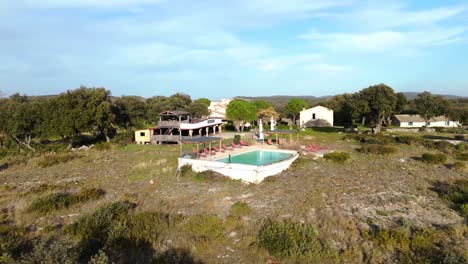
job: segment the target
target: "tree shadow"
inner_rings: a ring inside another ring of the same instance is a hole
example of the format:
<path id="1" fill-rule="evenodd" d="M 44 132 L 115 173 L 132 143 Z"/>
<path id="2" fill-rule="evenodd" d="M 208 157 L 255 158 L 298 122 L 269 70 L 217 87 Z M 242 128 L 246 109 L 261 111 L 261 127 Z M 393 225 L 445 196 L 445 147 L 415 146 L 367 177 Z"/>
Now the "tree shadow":
<path id="1" fill-rule="evenodd" d="M 317 132 L 328 133 L 333 133 L 342 132 L 343 130 L 342 128 L 332 127 L 312 127 L 307 129 Z"/>
<path id="2" fill-rule="evenodd" d="M 421 157 L 417 157 L 413 156 L 415 157 L 409 157 L 412 159 L 416 161 L 422 161 L 422 158 Z"/>
<path id="3" fill-rule="evenodd" d="M 203 264 L 203 262 L 199 260 L 195 260 L 190 251 L 186 249 L 178 248 L 171 248 L 158 255 L 155 260 L 155 263 L 168 264 Z"/>
<path id="4" fill-rule="evenodd" d="M 0 171 L 2 171 L 7 169 L 11 166 L 10 165 L 9 163 L 4 163 L 0 164 Z"/>

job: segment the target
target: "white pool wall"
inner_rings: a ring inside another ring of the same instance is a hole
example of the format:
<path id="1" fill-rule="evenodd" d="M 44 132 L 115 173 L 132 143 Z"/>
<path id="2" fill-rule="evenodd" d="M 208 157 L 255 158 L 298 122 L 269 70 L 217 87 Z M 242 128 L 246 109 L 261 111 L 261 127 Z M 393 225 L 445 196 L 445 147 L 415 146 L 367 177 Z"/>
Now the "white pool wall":
<path id="1" fill-rule="evenodd" d="M 227 163 L 215 161 L 196 159 L 192 159 L 178 158 L 178 169 L 185 165 L 190 165 L 193 171 L 198 172 L 206 171 L 210 170 L 224 175 L 234 179 L 249 183 L 259 183 L 267 177 L 278 174 L 287 169 L 299 156 L 296 151 L 280 150 L 273 150 L 279 152 L 285 152 L 293 154 L 293 156 L 285 160 L 278 162 L 262 166 L 249 165 L 233 163 Z M 273 151 L 272 149 L 267 151 Z"/>

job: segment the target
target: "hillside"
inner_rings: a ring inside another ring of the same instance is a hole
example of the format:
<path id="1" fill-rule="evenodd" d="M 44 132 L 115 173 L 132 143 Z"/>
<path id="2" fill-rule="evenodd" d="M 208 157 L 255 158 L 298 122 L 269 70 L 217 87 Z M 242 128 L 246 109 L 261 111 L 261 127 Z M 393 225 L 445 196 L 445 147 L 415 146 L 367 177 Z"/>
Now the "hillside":
<path id="1" fill-rule="evenodd" d="M 199 263 L 373 263 L 408 262 L 436 262 L 449 258 L 461 261 L 468 242 L 466 222 L 455 207 L 445 200 L 439 190 L 459 180 L 466 179 L 466 172 L 451 168 L 458 158 L 457 149 L 449 143 L 435 150 L 428 140 L 425 147 L 419 144 L 387 143 L 398 151 L 389 155 L 367 154 L 357 151 L 369 143 L 360 143 L 335 130 L 307 131 L 300 134 L 301 144 L 316 143 L 329 149 L 350 153 L 351 159 L 343 164 L 315 158 L 311 154 L 301 156 L 290 169 L 257 185 L 248 185 L 211 173 L 195 173 L 185 169 L 181 174 L 176 173 L 179 146 L 141 145 L 103 145 L 98 148 L 70 153 L 52 153 L 28 157 L 2 158 L 0 169 L 0 201 L 2 228 L 0 234 L 4 247 L 16 260 L 21 254 L 32 259 L 39 259 L 46 256 L 60 260 L 78 258 L 85 262 L 101 248 L 103 256 L 117 263 Z M 445 164 L 427 165 L 420 161 L 421 153 L 447 153 L 448 159 Z M 297 250 L 294 243 L 304 246 L 307 253 L 295 251 L 289 256 L 286 250 Z M 270 247 L 271 239 L 280 243 L 278 248 Z M 29 254 L 23 244 L 34 248 Z M 284 238 L 299 239 L 289 244 Z M 372 142 L 380 142 L 383 138 L 372 138 Z M 293 232 L 307 232 L 295 237 Z M 50 245 L 39 241 L 56 241 Z M 402 137 L 406 140 L 423 140 Z"/>

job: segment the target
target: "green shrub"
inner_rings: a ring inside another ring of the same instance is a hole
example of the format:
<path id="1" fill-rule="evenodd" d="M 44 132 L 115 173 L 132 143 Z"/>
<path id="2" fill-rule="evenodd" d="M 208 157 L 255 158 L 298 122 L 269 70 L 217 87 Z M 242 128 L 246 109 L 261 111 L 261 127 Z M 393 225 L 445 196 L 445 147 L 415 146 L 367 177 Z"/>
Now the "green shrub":
<path id="1" fill-rule="evenodd" d="M 38 166 L 43 168 L 52 166 L 60 163 L 64 163 L 72 160 L 78 157 L 79 156 L 73 153 L 65 153 L 61 154 L 55 153 L 48 153 L 41 157 L 37 164 Z"/>
<path id="2" fill-rule="evenodd" d="M 238 201 L 231 206 L 230 215 L 234 217 L 240 217 L 248 215 L 252 213 L 252 209 L 250 208 L 248 204 L 243 202 Z"/>
<path id="3" fill-rule="evenodd" d="M 184 226 L 184 228 L 190 238 L 190 240 L 196 244 L 204 244 L 220 240 L 224 238 L 224 228 L 222 220 L 218 217 L 214 215 L 201 214 L 197 215 L 190 216 Z"/>
<path id="4" fill-rule="evenodd" d="M 459 161 L 458 161 L 454 163 L 453 166 L 454 169 L 459 171 L 463 171 L 464 170 L 466 166 L 465 162 Z"/>
<path id="5" fill-rule="evenodd" d="M 233 140 L 235 144 L 239 144 L 240 140 L 241 140 L 241 136 L 239 135 L 234 135 L 234 139 Z"/>
<path id="6" fill-rule="evenodd" d="M 127 131 L 123 132 L 119 132 L 112 138 L 112 142 L 121 145 L 126 145 L 131 144 L 135 142 L 134 133 L 133 131 Z"/>
<path id="7" fill-rule="evenodd" d="M 457 153 L 455 156 L 456 159 L 462 161 L 468 161 L 468 152 L 463 152 L 465 153 Z"/>
<path id="8" fill-rule="evenodd" d="M 26 254 L 22 255 L 21 263 L 27 264 L 46 263 L 55 263 L 72 264 L 77 262 L 78 255 L 76 249 L 70 244 L 63 242 L 58 239 L 52 239 L 48 240 L 44 239 L 39 239 L 34 242 L 32 250 Z"/>
<path id="9" fill-rule="evenodd" d="M 26 233 L 26 229 L 19 227 L 10 225 L 6 225 L 2 224 L 0 227 L 0 254 L 7 254 L 11 256 L 15 256 L 19 254 L 27 245 L 27 240 L 25 237 Z"/>
<path id="10" fill-rule="evenodd" d="M 327 243 L 319 238 L 316 229 L 310 224 L 302 224 L 289 221 L 277 222 L 267 221 L 258 233 L 258 239 L 259 245 L 267 250 L 271 254 L 278 257 L 290 257 L 300 259 L 304 259 L 304 261 L 315 263 L 334 263 L 339 261 L 337 252 L 330 247 Z"/>
<path id="11" fill-rule="evenodd" d="M 468 149 L 467 144 L 463 142 L 461 142 L 455 146 L 456 150 L 462 152 L 463 152 Z"/>
<path id="12" fill-rule="evenodd" d="M 447 130 L 443 127 L 432 127 L 434 128 L 436 132 L 441 133 L 446 131 Z"/>
<path id="13" fill-rule="evenodd" d="M 73 204 L 73 196 L 68 193 L 55 193 L 42 197 L 36 199 L 31 203 L 30 210 L 33 211 L 41 213 L 47 213 L 58 210 L 59 209 L 66 208 Z"/>
<path id="14" fill-rule="evenodd" d="M 360 148 L 356 150 L 361 153 L 368 154 L 387 155 L 393 154 L 397 152 L 397 149 L 393 147 L 389 146 L 377 145 L 365 145 Z"/>
<path id="15" fill-rule="evenodd" d="M 101 151 L 108 150 L 112 148 L 112 144 L 109 142 L 101 142 L 96 144 L 93 146 L 93 150 L 94 149 L 98 151 Z"/>
<path id="16" fill-rule="evenodd" d="M 442 182 L 436 182 L 433 189 L 443 198 L 449 202 L 452 208 L 458 211 L 464 216 L 468 219 L 468 215 L 466 214 L 467 210 L 468 198 L 468 180 L 459 180 L 452 183 Z"/>
<path id="17" fill-rule="evenodd" d="M 30 210 L 35 212 L 42 213 L 47 213 L 72 206 L 72 205 L 90 200 L 96 200 L 102 197 L 106 193 L 101 189 L 90 188 L 92 189 L 82 189 L 79 193 L 75 194 L 65 193 L 55 193 L 42 197 L 37 198 L 31 202 Z"/>
<path id="18" fill-rule="evenodd" d="M 103 242 L 108 240 L 109 235 L 109 231 L 115 223 L 113 222 L 125 219 L 125 218 L 129 211 L 135 207 L 135 204 L 127 202 L 116 202 L 104 205 L 98 208 L 93 214 L 83 215 L 72 224 L 66 227 L 66 232 L 75 237 L 84 240 L 89 240 L 96 239 Z"/>
<path id="19" fill-rule="evenodd" d="M 449 153 L 454 149 L 454 145 L 447 141 L 436 141 L 429 145 L 430 148 L 436 149 L 443 152 L 448 153 Z"/>
<path id="20" fill-rule="evenodd" d="M 374 243 L 384 250 L 384 252 L 389 253 L 396 257 L 396 262 L 409 263 L 432 263 L 437 262 L 437 258 L 439 257 L 439 252 L 437 236 L 435 231 L 423 229 L 419 230 L 389 229 L 382 229 L 371 232 L 371 237 Z"/>
<path id="21" fill-rule="evenodd" d="M 191 172 L 192 174 L 192 166 L 189 164 L 187 164 L 180 167 L 180 172 L 182 177 L 189 175 Z"/>
<path id="22" fill-rule="evenodd" d="M 396 142 L 403 144 L 412 145 L 421 144 L 425 141 L 423 138 L 416 136 L 409 136 L 401 135 L 403 136 L 399 136 L 396 138 Z"/>
<path id="23" fill-rule="evenodd" d="M 108 257 L 105 253 L 104 251 L 100 250 L 99 249 L 98 253 L 92 256 L 89 262 L 89 264 L 107 264 L 111 263 Z"/>
<path id="24" fill-rule="evenodd" d="M 30 193 L 35 194 L 39 194 L 56 189 L 59 186 L 52 184 L 40 184 L 39 186 L 35 186 L 30 189 L 29 192 Z"/>
<path id="25" fill-rule="evenodd" d="M 393 142 L 394 140 L 393 138 L 380 134 L 375 135 L 355 134 L 351 134 L 346 136 L 345 137 L 345 138 L 352 139 L 364 144 L 374 144 L 385 145 Z"/>
<path id="26" fill-rule="evenodd" d="M 343 163 L 350 159 L 350 154 L 346 152 L 330 152 L 332 153 L 328 153 L 323 156 L 324 159 L 338 163 Z"/>
<path id="27" fill-rule="evenodd" d="M 460 207 L 460 211 L 461 215 L 465 217 L 466 218 L 468 218 L 468 203 L 463 203 L 465 204 L 461 204 Z"/>
<path id="28" fill-rule="evenodd" d="M 446 162 L 447 158 L 447 156 L 443 154 L 439 153 L 435 154 L 429 153 L 426 153 L 422 154 L 422 161 L 427 164 L 441 164 Z"/>

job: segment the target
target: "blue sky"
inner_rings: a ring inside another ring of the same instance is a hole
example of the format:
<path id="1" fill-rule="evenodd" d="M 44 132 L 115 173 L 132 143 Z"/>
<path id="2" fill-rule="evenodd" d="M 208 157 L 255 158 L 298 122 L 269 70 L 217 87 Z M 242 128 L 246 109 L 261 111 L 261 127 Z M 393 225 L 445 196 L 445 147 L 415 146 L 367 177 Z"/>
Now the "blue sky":
<path id="1" fill-rule="evenodd" d="M 7 95 L 17 92 L 33 95 L 53 94 L 84 85 L 108 88 L 115 95 L 138 95 L 146 97 L 184 92 L 195 98 L 204 97 L 215 99 L 237 96 L 280 95 L 310 95 L 319 96 L 353 92 L 377 83 L 385 83 L 398 91 L 421 91 L 468 96 L 468 1 L 422 1 L 286 0 L 202 0 L 0 0 L 0 90 Z"/>

